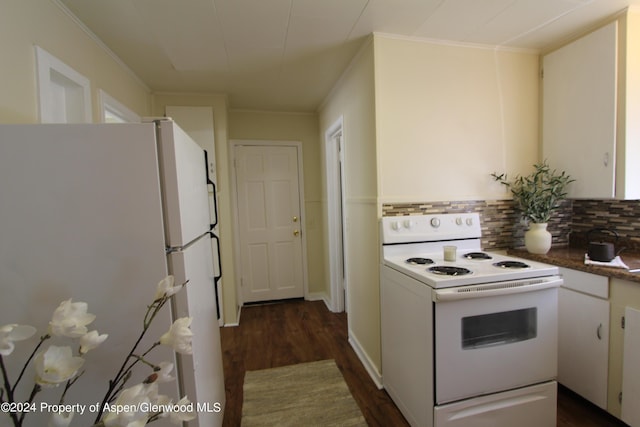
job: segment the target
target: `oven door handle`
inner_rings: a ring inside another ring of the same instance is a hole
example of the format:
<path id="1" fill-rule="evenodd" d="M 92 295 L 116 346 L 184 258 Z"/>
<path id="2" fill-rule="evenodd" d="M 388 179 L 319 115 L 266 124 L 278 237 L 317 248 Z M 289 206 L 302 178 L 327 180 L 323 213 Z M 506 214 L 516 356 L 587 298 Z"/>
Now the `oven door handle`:
<path id="1" fill-rule="evenodd" d="M 488 297 L 537 291 L 552 288 L 556 288 L 562 285 L 563 281 L 562 276 L 552 276 L 542 278 L 511 281 L 449 288 L 439 289 L 432 290 L 432 300 L 437 303 L 442 302 L 458 300 Z"/>

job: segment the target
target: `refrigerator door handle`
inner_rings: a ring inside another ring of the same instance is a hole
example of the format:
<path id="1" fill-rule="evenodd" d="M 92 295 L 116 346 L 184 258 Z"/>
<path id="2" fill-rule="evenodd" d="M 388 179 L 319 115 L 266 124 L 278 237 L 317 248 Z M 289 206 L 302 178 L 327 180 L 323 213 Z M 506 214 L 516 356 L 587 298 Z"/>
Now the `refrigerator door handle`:
<path id="1" fill-rule="evenodd" d="M 217 259 L 218 269 L 219 274 L 215 275 L 214 276 L 214 281 L 217 286 L 217 282 L 222 278 L 222 272 L 220 256 L 220 244 L 219 237 L 212 231 L 209 232 L 210 237 L 216 241 L 217 253 Z"/>
<path id="2" fill-rule="evenodd" d="M 214 275 L 214 288 L 216 304 L 217 318 L 220 319 L 221 315 L 220 304 L 218 296 L 218 284 L 222 276 L 222 271 L 220 255 L 220 244 L 219 237 L 212 231 L 209 232 L 210 237 L 216 241 L 217 263 L 218 267 L 217 271 L 220 273 Z"/>
<path id="3" fill-rule="evenodd" d="M 204 151 L 205 163 L 206 179 L 207 185 L 211 185 L 213 189 L 213 193 L 214 215 L 214 222 L 210 226 L 210 230 L 214 230 L 218 223 L 218 218 L 217 195 L 216 183 L 212 181 L 209 174 L 209 169 L 208 154 L 207 150 L 202 150 Z"/>

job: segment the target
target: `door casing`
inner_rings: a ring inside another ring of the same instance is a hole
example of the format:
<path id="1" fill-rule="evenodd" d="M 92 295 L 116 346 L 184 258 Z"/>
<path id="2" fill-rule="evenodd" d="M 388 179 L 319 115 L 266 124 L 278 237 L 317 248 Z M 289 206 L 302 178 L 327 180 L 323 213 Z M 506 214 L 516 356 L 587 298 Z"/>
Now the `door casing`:
<path id="1" fill-rule="evenodd" d="M 329 127 L 325 133 L 325 144 L 327 191 L 328 228 L 330 289 L 330 309 L 334 312 L 348 311 L 349 289 L 347 280 L 348 266 L 346 262 L 346 216 L 344 158 L 344 137 L 343 116 Z M 336 144 L 341 144 L 337 148 Z"/>

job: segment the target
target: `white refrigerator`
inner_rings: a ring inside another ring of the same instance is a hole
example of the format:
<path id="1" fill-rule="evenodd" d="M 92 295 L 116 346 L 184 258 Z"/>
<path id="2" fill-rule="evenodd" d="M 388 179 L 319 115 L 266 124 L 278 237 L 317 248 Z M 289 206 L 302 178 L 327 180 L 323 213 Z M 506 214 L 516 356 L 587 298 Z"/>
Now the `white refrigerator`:
<path id="1" fill-rule="evenodd" d="M 174 274 L 177 283 L 189 282 L 158 315 L 140 348 L 141 353 L 166 332 L 175 318 L 192 316 L 193 356 L 178 356 L 167 346 L 156 347 L 146 358 L 155 363 L 168 361 L 176 363 L 176 381 L 160 385 L 160 392 L 177 400 L 184 394 L 201 409 L 188 425 L 205 427 L 222 425 L 225 395 L 215 286 L 220 275 L 214 266 L 219 265 L 219 254 L 212 253 L 212 237 L 217 241 L 210 220 L 207 170 L 204 151 L 169 119 L 139 124 L 70 124 L 0 125 L 0 326 L 11 323 L 28 324 L 39 329 L 36 337 L 16 343 L 16 351 L 4 358 L 8 372 L 17 372 L 47 326 L 54 310 L 62 300 L 84 301 L 97 319 L 88 327 L 110 335 L 101 346 L 87 354 L 83 375 L 66 394 L 65 403 L 94 404 L 102 399 L 112 378 L 141 331 L 144 313 L 154 296 L 157 283 L 168 274 Z M 43 390 L 35 399 L 57 403 L 62 391 L 62 386 Z M 15 393 L 21 399 L 28 397 L 34 376 L 28 371 Z M 36 412 L 25 417 L 25 426 L 46 425 L 47 414 Z M 127 386 L 141 382 L 151 371 L 139 363 Z M 87 411 L 84 415 L 76 414 L 71 425 L 91 425 L 96 415 Z M 0 413 L 0 425 L 9 424 L 8 416 Z M 169 425 L 165 419 L 153 425 Z"/>

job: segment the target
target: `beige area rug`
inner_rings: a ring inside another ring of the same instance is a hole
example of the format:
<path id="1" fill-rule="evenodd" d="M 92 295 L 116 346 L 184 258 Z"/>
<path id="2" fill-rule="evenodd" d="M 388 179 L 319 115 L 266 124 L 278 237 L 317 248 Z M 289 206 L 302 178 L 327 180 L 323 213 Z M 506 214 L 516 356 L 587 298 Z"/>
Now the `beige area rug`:
<path id="1" fill-rule="evenodd" d="M 246 371 L 244 382 L 244 396 L 242 414 L 242 426 L 367 426 L 365 420 L 334 360 L 321 361 L 255 371 Z"/>

